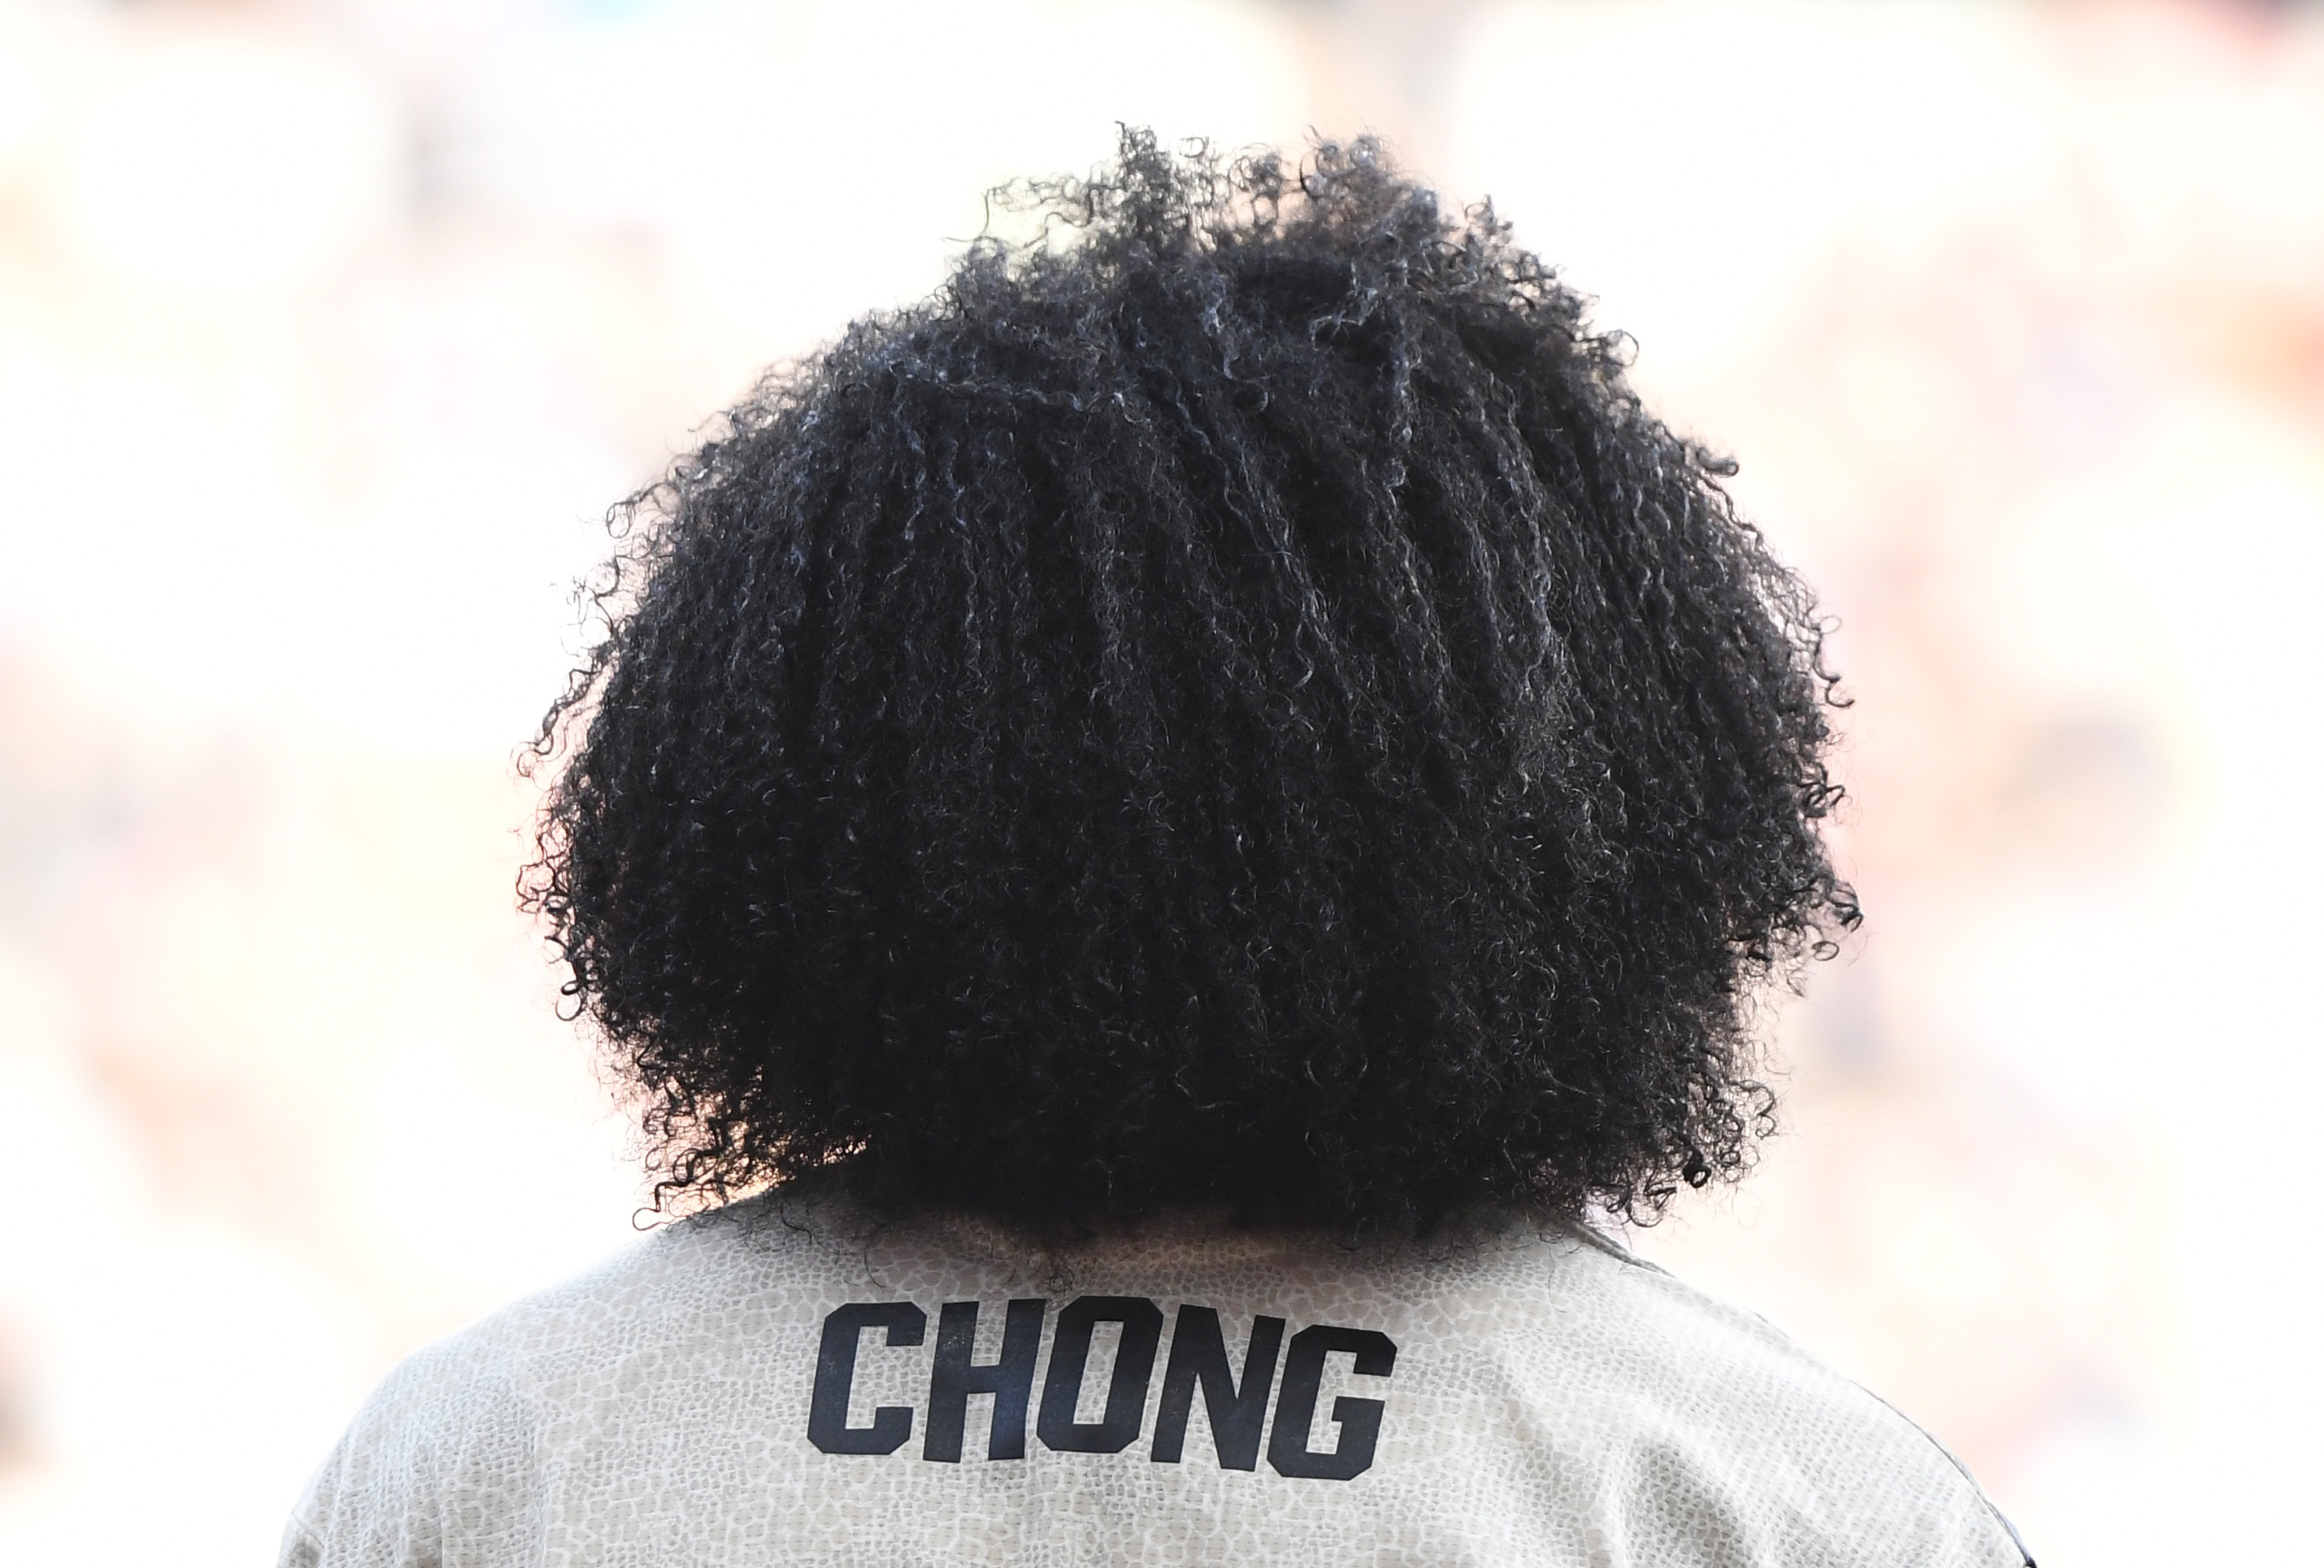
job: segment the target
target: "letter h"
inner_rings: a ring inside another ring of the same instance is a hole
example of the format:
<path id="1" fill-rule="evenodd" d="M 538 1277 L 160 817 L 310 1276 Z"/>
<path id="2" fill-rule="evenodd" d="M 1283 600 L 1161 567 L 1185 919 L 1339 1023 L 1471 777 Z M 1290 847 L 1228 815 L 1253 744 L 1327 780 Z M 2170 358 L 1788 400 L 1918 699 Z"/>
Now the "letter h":
<path id="1" fill-rule="evenodd" d="M 988 1459 L 1023 1459 L 1026 1450 L 1027 1413 L 1047 1306 L 1046 1298 L 1014 1299 L 1009 1302 L 999 1360 L 982 1365 L 973 1362 L 979 1304 L 973 1301 L 945 1303 L 941 1310 L 929 1397 L 923 1460 L 957 1463 L 962 1458 L 967 1400 L 973 1394 L 993 1395 Z"/>

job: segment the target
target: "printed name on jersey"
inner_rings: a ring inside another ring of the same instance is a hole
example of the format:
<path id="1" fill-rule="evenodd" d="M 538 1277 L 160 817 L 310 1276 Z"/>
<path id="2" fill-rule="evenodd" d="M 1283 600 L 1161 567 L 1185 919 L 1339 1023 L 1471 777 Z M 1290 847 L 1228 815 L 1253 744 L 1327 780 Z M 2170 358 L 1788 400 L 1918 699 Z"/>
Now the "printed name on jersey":
<path id="1" fill-rule="evenodd" d="M 1323 1452 L 1308 1446 L 1327 1355 L 1346 1352 L 1357 1375 L 1388 1378 L 1396 1364 L 1397 1345 L 1379 1331 L 1315 1324 L 1285 1338 L 1286 1319 L 1262 1315 L 1253 1321 L 1240 1373 L 1231 1364 L 1217 1311 L 1201 1305 L 1179 1305 L 1164 1357 L 1162 1307 L 1143 1296 L 1082 1296 L 1051 1317 L 1044 1297 L 1008 1301 L 996 1360 L 974 1361 L 975 1334 L 983 1303 L 956 1300 L 941 1305 L 926 1402 L 920 1459 L 941 1463 L 961 1461 L 970 1397 L 992 1397 L 988 1459 L 1022 1460 L 1045 1330 L 1055 1321 L 1033 1432 L 1045 1446 L 1056 1452 L 1119 1453 L 1144 1434 L 1157 1361 L 1163 1367 L 1147 1457 L 1156 1463 L 1180 1463 L 1194 1397 L 1200 1392 L 1218 1462 L 1227 1470 L 1254 1471 L 1264 1444 L 1268 1465 L 1284 1477 L 1347 1480 L 1373 1463 L 1386 1405 L 1382 1399 L 1339 1396 L 1331 1407 L 1337 1443 Z M 918 1347 L 927 1340 L 927 1314 L 910 1301 L 842 1305 L 824 1318 L 807 1435 L 815 1447 L 829 1454 L 890 1454 L 908 1442 L 921 1411 L 908 1406 L 881 1406 L 865 1426 L 849 1425 L 848 1410 L 859 1358 L 867 1349 Z M 1118 1324 L 1120 1334 L 1102 1414 L 1095 1421 L 1076 1421 L 1093 1337 L 1099 1324 Z"/>

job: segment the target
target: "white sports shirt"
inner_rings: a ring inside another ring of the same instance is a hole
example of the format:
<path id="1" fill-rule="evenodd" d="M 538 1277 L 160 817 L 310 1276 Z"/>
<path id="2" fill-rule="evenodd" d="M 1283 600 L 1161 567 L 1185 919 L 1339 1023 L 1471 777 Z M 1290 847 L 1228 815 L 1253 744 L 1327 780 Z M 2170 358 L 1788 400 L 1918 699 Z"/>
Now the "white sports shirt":
<path id="1" fill-rule="evenodd" d="M 1443 1245 L 1367 1254 L 1312 1238 L 1181 1222 L 1050 1255 L 975 1222 L 936 1219 L 873 1231 L 836 1206 L 752 1202 L 665 1229 L 610 1266 L 514 1305 L 404 1361 L 370 1398 L 299 1505 L 284 1539 L 284 1568 L 547 1568 L 551 1565 L 963 1564 L 1528 1564 L 1539 1568 L 1853 1566 L 2017 1568 L 2030 1560 L 1976 1485 L 1927 1434 L 1748 1314 L 1714 1302 L 1582 1226 L 1508 1222 Z"/>

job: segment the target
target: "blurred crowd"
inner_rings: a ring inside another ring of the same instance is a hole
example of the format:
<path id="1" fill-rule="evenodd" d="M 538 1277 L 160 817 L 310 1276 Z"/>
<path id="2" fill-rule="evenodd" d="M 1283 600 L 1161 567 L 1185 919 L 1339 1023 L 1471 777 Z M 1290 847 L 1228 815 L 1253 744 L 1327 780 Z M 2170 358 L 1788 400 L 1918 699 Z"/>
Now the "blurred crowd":
<path id="1" fill-rule="evenodd" d="M 512 761 L 576 652 L 572 583 L 603 549 L 604 508 L 650 478 L 762 369 L 936 281 L 1001 179 L 1093 163 L 1124 121 L 1236 145 L 1375 128 L 1452 201 L 1486 198 L 1637 343 L 1637 383 L 1671 421 L 1738 457 L 1742 504 L 1823 594 L 1849 696 L 1840 853 L 1868 913 L 1861 936 L 1766 1013 L 1786 1123 L 1749 1185 L 1693 1200 L 1634 1245 L 1757 1310 L 1927 1425 L 1978 1472 L 2046 1564 L 2285 1559 L 2309 1549 L 2317 1231 L 2299 1112 L 2324 1089 L 2303 982 L 2319 939 L 2315 587 L 2324 565 L 2324 10 L 2261 5 L 1472 0 L 0 0 L 0 1561 L 52 1563 L 263 1561 L 290 1499 L 373 1379 L 414 1345 L 624 1244 L 645 1217 L 627 1134 L 512 897 L 530 803 Z"/>

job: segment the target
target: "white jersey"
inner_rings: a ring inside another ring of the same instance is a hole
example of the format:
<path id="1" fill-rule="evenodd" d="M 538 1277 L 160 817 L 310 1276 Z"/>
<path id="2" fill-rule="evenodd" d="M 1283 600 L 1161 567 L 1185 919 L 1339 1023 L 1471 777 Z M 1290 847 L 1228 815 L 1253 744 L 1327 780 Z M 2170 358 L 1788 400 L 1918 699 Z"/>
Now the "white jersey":
<path id="1" fill-rule="evenodd" d="M 1714 1302 L 1580 1225 L 1514 1224 L 1455 1242 L 1371 1254 L 1305 1237 L 1182 1223 L 1045 1254 L 978 1222 L 936 1219 L 871 1231 L 835 1209 L 761 1202 L 667 1228 L 609 1267 L 521 1303 L 405 1360 L 373 1396 L 311 1485 L 285 1535 L 285 1568 L 491 1568 L 559 1564 L 1200 1564 L 1868 1565 L 2020 1568 L 2025 1555 L 1978 1489 L 1926 1434 L 1750 1315 Z"/>

